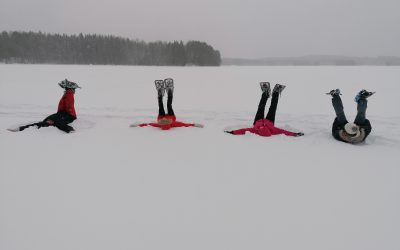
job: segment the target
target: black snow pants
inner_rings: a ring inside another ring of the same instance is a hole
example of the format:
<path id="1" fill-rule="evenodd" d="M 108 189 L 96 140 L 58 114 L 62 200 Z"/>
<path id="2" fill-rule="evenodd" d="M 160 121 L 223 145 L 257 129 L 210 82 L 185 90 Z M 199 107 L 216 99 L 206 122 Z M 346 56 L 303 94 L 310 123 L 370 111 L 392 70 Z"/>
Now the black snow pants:
<path id="1" fill-rule="evenodd" d="M 167 111 L 168 111 L 167 115 L 175 115 L 172 106 L 173 97 L 173 93 L 172 91 L 168 91 L 167 107 Z M 161 116 L 165 116 L 166 115 L 163 102 L 163 96 L 159 95 L 161 96 L 158 96 L 159 114 L 157 115 Z"/>
<path id="2" fill-rule="evenodd" d="M 275 119 L 278 102 L 279 97 L 279 93 L 277 92 L 276 92 L 272 94 L 272 98 L 270 107 L 267 115 L 265 118 L 273 123 L 275 122 Z M 255 117 L 253 124 L 253 125 L 259 120 L 264 119 L 265 106 L 269 97 L 266 93 L 262 93 L 261 97 Z"/>
<path id="3" fill-rule="evenodd" d="M 339 131 L 344 129 L 344 127 L 348 122 L 344 112 L 344 109 L 342 101 L 339 95 L 335 95 L 332 99 L 332 104 L 336 113 L 336 117 L 333 123 L 332 128 L 332 134 L 335 139 L 342 141 L 339 135 Z M 368 102 L 366 98 L 361 98 L 357 103 L 357 114 L 354 123 L 364 129 L 366 135 L 365 138 L 369 135 L 372 129 L 370 122 L 366 117 L 367 103 Z"/>
<path id="4" fill-rule="evenodd" d="M 36 126 L 39 128 L 45 127 L 54 126 L 63 131 L 67 133 L 69 133 L 72 131 L 74 131 L 73 127 L 69 126 L 68 124 L 73 122 L 76 118 L 72 116 L 66 112 L 62 111 L 61 111 L 47 117 L 41 122 L 39 122 L 22 126 L 18 129 L 21 131 L 27 128 L 32 126 Z"/>

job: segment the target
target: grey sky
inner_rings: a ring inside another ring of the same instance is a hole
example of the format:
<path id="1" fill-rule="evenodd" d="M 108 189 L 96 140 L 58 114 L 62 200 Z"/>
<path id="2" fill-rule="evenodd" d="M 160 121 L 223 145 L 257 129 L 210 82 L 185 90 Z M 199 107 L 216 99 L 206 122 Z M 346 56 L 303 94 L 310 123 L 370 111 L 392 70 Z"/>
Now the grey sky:
<path id="1" fill-rule="evenodd" d="M 87 33 L 110 34 L 148 41 L 198 40 L 205 41 L 221 51 L 223 57 L 235 57 L 254 58 L 274 56 L 296 56 L 313 54 L 363 56 L 372 56 L 387 55 L 400 56 L 400 0 L 229 0 L 84 0 L 0 0 L 0 30 L 37 31 L 68 34 Z"/>

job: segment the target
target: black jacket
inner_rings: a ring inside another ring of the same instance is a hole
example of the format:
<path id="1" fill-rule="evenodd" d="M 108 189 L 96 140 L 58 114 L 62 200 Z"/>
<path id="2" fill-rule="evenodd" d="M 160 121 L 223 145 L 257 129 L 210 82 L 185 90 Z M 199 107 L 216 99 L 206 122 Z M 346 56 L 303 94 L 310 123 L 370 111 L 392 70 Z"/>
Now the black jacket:
<path id="1" fill-rule="evenodd" d="M 360 126 L 361 134 L 362 138 L 360 138 L 355 142 L 347 140 L 346 139 L 346 138 L 341 136 L 340 134 L 343 133 L 345 124 L 340 123 L 336 117 L 335 119 L 332 126 L 332 134 L 335 139 L 348 143 L 355 143 L 364 141 L 368 135 L 369 135 L 372 130 L 372 128 L 369 120 L 367 119 L 364 120 L 366 121 L 362 124 L 358 124 L 356 125 Z"/>

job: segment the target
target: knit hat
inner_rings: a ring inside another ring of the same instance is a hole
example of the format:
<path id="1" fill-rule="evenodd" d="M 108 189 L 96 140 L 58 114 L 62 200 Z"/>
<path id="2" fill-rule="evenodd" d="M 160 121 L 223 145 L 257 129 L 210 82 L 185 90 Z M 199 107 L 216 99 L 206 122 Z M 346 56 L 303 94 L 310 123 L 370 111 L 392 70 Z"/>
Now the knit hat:
<path id="1" fill-rule="evenodd" d="M 359 126 L 353 123 L 347 123 L 344 127 L 344 129 L 347 134 L 351 136 L 356 137 L 360 135 L 360 131 Z"/>

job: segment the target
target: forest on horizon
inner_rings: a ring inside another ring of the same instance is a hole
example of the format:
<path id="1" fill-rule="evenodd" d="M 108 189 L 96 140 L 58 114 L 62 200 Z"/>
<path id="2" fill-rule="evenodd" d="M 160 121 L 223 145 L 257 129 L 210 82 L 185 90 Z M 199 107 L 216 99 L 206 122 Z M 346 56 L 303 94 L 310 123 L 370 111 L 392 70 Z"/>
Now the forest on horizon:
<path id="1" fill-rule="evenodd" d="M 0 33 L 0 62 L 7 63 L 50 64 L 84 64 L 107 65 L 143 65 L 166 66 L 183 66 L 187 65 L 206 66 L 219 66 L 221 63 L 221 57 L 220 52 L 204 42 L 200 41 L 189 41 L 185 43 L 181 41 L 167 42 L 160 41 L 152 42 L 147 42 L 109 35 L 85 34 L 74 35 L 58 34 L 48 34 L 40 32 L 20 32 L 14 31 L 8 32 L 4 31 Z"/>

